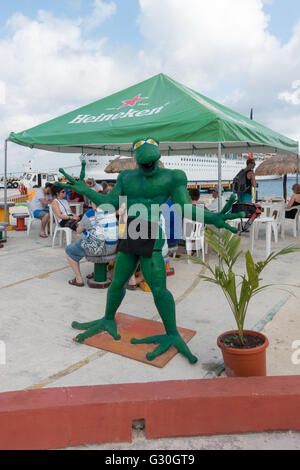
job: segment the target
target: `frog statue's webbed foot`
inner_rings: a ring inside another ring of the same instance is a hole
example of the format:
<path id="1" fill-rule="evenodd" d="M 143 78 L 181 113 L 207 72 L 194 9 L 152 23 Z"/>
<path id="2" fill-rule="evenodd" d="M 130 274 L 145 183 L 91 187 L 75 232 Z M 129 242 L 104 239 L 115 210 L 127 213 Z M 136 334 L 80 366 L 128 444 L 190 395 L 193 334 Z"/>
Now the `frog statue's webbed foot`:
<path id="1" fill-rule="evenodd" d="M 84 323 L 73 322 L 72 325 L 73 328 L 81 330 L 86 330 L 85 333 L 80 334 L 76 336 L 76 340 L 81 343 L 86 339 L 95 335 L 103 331 L 107 331 L 115 340 L 119 340 L 121 337 L 117 331 L 117 327 L 116 323 L 114 319 L 110 320 L 103 318 L 98 320 L 90 322 Z"/>
<path id="2" fill-rule="evenodd" d="M 155 358 L 169 350 L 169 348 L 173 346 L 181 353 L 188 358 L 189 362 L 193 364 L 197 362 L 197 357 L 193 355 L 184 341 L 179 335 L 155 335 L 147 338 L 139 339 L 132 338 L 131 341 L 132 344 L 148 344 L 155 343 L 160 345 L 153 351 L 146 354 L 146 358 L 150 361 L 154 360 Z"/>

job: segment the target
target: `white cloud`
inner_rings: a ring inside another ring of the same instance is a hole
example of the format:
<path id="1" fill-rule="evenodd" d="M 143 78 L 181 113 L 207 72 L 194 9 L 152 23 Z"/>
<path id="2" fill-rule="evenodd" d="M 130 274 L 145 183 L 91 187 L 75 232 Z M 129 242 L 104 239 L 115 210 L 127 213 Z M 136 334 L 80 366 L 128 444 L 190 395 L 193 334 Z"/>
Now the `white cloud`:
<path id="1" fill-rule="evenodd" d="M 0 81 L 0 105 L 1 105 L 5 104 L 6 98 L 6 88 L 5 84 L 1 79 Z"/>
<path id="2" fill-rule="evenodd" d="M 140 29 L 146 40 L 145 51 L 152 67 L 157 70 L 163 66 L 183 81 L 209 89 L 221 80 L 232 77 L 234 82 L 237 75 L 245 74 L 253 64 L 253 59 L 257 54 L 260 58 L 279 45 L 278 41 L 267 32 L 268 18 L 263 12 L 261 0 L 212 0 L 208 2 L 199 0 L 191 0 L 187 2 L 183 0 L 140 0 L 141 12 L 139 19 Z"/>
<path id="3" fill-rule="evenodd" d="M 21 14 L 15 14 L 7 22 L 7 33 L 5 39 L 0 40 L 0 63 L 6 65 L 1 68 L 0 78 L 6 85 L 6 105 L 1 105 L 0 126 L 0 137 L 5 138 L 10 131 L 21 131 L 126 87 L 134 83 L 161 72 L 168 74 L 176 80 L 249 116 L 250 108 L 254 107 L 254 118 L 277 131 L 300 140 L 298 101 L 300 97 L 298 82 L 300 75 L 300 20 L 295 26 L 290 41 L 284 45 L 268 31 L 269 18 L 263 11 L 263 0 L 151 0 L 140 0 L 139 26 L 144 42 L 140 50 L 134 51 L 126 44 L 114 50 L 108 38 L 88 39 L 87 28 L 93 28 L 117 13 L 115 3 L 100 1 L 95 2 L 93 14 L 87 17 L 79 17 L 75 20 L 56 18 L 49 12 L 39 11 L 35 19 L 31 19 Z M 17 165 L 24 159 L 25 149 L 11 144 L 11 163 Z M 54 161 L 54 155 L 47 152 L 36 153 Z M 129 26 L 124 24 L 124 39 Z M 291 88 L 292 83 L 297 84 L 297 88 Z"/>
<path id="4" fill-rule="evenodd" d="M 93 6 L 94 8 L 92 14 L 84 19 L 83 23 L 85 28 L 89 31 L 96 28 L 106 20 L 112 16 L 116 14 L 117 10 L 116 3 L 112 2 L 107 3 L 102 0 L 95 0 Z"/>
<path id="5" fill-rule="evenodd" d="M 296 105 L 300 104 L 300 80 L 295 80 L 292 84 L 291 88 L 295 90 L 292 92 L 288 91 L 284 91 L 280 93 L 279 92 L 278 98 L 291 104 Z"/>
<path id="6" fill-rule="evenodd" d="M 139 56 L 150 74 L 164 71 L 179 81 L 213 98 L 217 97 L 228 106 L 249 116 L 250 108 L 254 106 L 254 117 L 269 127 L 275 115 L 279 116 L 275 130 L 281 132 L 286 131 L 286 121 L 294 122 L 293 116 L 296 111 L 278 99 L 279 93 L 289 87 L 291 82 L 300 77 L 300 22 L 295 26 L 291 40 L 283 46 L 278 39 L 268 31 L 269 16 L 263 10 L 264 1 L 260 0 L 188 0 L 140 0 L 141 12 L 139 16 L 140 31 L 145 36 L 145 45 Z M 300 140 L 300 130 L 291 125 L 286 134 Z"/>
<path id="7" fill-rule="evenodd" d="M 114 58 L 106 53 L 106 38 L 92 41 L 84 38 L 82 31 L 82 19 L 73 20 L 57 19 L 50 12 L 39 11 L 34 21 L 21 14 L 15 14 L 7 22 L 7 38 L 0 40 L 0 62 L 6 66 L 1 68 L 0 79 L 6 83 L 6 105 L 1 106 L 0 125 L 0 136 L 5 139 L 11 131 L 17 132 L 34 126 L 83 105 L 101 98 L 134 82 L 134 68 L 127 68 L 122 57 Z M 24 149 L 15 145 L 10 144 L 10 164 L 14 169 L 20 165 Z M 55 154 L 47 152 L 36 153 L 53 162 Z M 56 158 L 58 167 L 63 159 Z M 70 159 L 77 160 L 69 156 L 65 159 L 68 163 Z M 44 162 L 39 165 L 45 166 Z"/>

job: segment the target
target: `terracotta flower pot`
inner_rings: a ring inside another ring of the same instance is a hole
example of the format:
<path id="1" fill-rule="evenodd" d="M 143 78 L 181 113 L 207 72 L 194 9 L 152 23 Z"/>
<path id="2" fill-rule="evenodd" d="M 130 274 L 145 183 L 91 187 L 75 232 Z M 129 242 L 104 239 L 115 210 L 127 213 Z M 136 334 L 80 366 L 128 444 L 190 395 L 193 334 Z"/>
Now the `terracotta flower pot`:
<path id="1" fill-rule="evenodd" d="M 264 343 L 258 347 L 243 349 L 228 347 L 221 343 L 221 338 L 229 334 L 238 334 L 238 330 L 232 330 L 224 333 L 218 337 L 217 344 L 222 351 L 227 377 L 238 377 L 261 376 L 266 376 L 266 349 L 269 344 L 268 338 L 261 333 L 249 330 L 243 330 L 246 335 L 257 336 L 264 340 Z"/>

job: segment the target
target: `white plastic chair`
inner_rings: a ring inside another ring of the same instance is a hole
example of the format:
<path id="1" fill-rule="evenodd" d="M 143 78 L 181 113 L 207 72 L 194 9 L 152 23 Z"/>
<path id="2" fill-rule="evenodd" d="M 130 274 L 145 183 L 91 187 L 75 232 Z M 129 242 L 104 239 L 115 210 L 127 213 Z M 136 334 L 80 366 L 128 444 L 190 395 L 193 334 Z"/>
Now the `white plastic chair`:
<path id="1" fill-rule="evenodd" d="M 53 238 L 52 243 L 52 249 L 55 245 L 55 239 L 57 234 L 59 234 L 59 246 L 62 246 L 62 236 L 64 232 L 66 239 L 66 244 L 68 245 L 73 242 L 72 241 L 72 230 L 68 227 L 61 227 L 58 222 L 54 213 L 51 205 L 49 205 L 50 216 L 50 220 L 53 220 L 53 216 L 54 216 L 55 226 Z"/>
<path id="2" fill-rule="evenodd" d="M 31 203 L 28 199 L 27 202 L 27 206 L 29 214 L 29 216 L 26 221 L 27 229 L 27 236 L 29 236 L 30 232 L 31 226 L 34 222 L 38 222 L 40 227 L 41 222 L 39 219 L 35 218 L 34 217 L 32 208 Z"/>
<path id="3" fill-rule="evenodd" d="M 200 255 L 200 250 L 202 250 L 202 261 L 206 260 L 205 259 L 205 247 L 204 228 L 204 224 L 199 222 L 192 221 L 184 218 L 183 221 L 183 238 L 186 243 L 186 250 L 188 255 L 191 255 L 193 250 L 195 250 L 198 258 Z M 189 259 L 188 262 L 190 264 L 193 262 Z"/>
<path id="4" fill-rule="evenodd" d="M 272 232 L 274 236 L 274 240 L 276 244 L 278 241 L 278 236 L 280 229 L 281 231 L 281 237 L 284 238 L 284 233 L 282 229 L 283 223 L 284 213 L 285 207 L 284 209 L 284 204 L 277 203 L 268 208 L 269 210 L 269 217 L 273 218 L 272 223 Z M 265 217 L 261 215 L 261 221 L 260 218 L 256 219 L 255 228 L 255 239 L 259 238 L 258 237 L 260 227 L 266 224 L 264 222 Z"/>
<path id="5" fill-rule="evenodd" d="M 295 206 L 297 207 L 292 207 L 289 209 L 284 209 L 283 213 L 282 224 L 282 236 L 284 239 L 286 225 L 291 223 L 292 225 L 293 232 L 293 236 L 296 238 L 299 231 L 299 226 L 300 210 L 300 206 Z M 285 211 L 290 212 L 288 211 L 293 211 L 291 210 L 296 210 L 295 218 L 293 219 L 289 219 L 285 218 Z"/>

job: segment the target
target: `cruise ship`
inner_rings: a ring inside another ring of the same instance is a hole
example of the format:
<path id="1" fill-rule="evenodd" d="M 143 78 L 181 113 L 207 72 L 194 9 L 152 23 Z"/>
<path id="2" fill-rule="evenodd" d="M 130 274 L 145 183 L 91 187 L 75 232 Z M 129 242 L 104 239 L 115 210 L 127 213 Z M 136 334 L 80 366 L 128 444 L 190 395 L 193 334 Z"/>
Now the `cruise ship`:
<path id="1" fill-rule="evenodd" d="M 218 181 L 218 159 L 216 155 L 204 154 L 206 155 L 182 155 L 162 156 L 161 160 L 165 167 L 171 169 L 180 169 L 184 171 L 190 184 L 211 183 Z M 85 154 L 80 157 L 81 161 L 85 160 L 86 164 L 86 177 L 91 177 L 100 182 L 104 180 L 107 181 L 114 181 L 118 178 L 118 173 L 105 173 L 105 167 L 115 159 L 119 157 L 123 159 L 130 158 L 117 155 L 113 156 L 89 154 Z M 244 153 L 242 157 L 235 154 L 226 154 L 222 159 L 222 182 L 231 182 L 238 172 L 246 166 L 246 161 L 249 155 Z M 268 156 L 254 154 L 254 158 L 256 162 L 257 166 Z M 256 178 L 259 180 L 276 178 L 276 176 L 264 176 Z"/>

